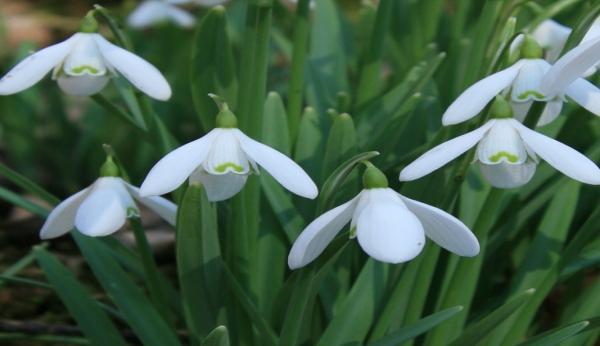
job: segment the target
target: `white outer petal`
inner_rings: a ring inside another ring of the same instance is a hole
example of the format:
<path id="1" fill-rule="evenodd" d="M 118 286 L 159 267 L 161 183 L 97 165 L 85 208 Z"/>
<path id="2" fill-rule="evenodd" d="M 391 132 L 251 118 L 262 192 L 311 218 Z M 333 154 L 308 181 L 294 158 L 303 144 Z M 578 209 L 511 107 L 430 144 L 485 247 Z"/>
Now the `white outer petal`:
<path id="1" fill-rule="evenodd" d="M 562 97 L 558 97 L 550 101 L 548 101 L 540 117 L 536 126 L 539 127 L 544 126 L 550 123 L 556 119 L 560 115 L 563 105 L 563 101 Z"/>
<path id="2" fill-rule="evenodd" d="M 206 158 L 211 148 L 213 140 L 221 129 L 214 129 L 201 138 L 186 144 L 170 152 L 155 164 L 150 171 L 142 184 L 140 188 L 140 195 L 145 197 L 147 196 L 164 194 L 174 190 L 183 183 Z"/>
<path id="3" fill-rule="evenodd" d="M 595 115 L 600 116 L 600 89 L 588 81 L 582 78 L 578 78 L 570 85 L 566 89 L 565 93 L 577 103 Z"/>
<path id="4" fill-rule="evenodd" d="M 362 249 L 370 256 L 379 261 L 396 264 L 408 261 L 416 257 L 422 250 L 425 244 L 425 237 L 423 227 L 419 220 L 404 204 L 399 198 L 395 204 L 373 198 L 357 217 L 356 224 L 357 239 Z"/>
<path id="5" fill-rule="evenodd" d="M 90 188 L 90 191 L 79 207 L 75 216 L 75 226 L 83 234 L 94 237 L 109 235 L 119 230 L 124 224 L 126 220 L 128 208 L 135 208 L 135 204 L 127 191 L 121 178 L 109 177 L 99 178 Z"/>
<path id="6" fill-rule="evenodd" d="M 445 126 L 463 122 L 475 116 L 497 95 L 504 89 L 511 85 L 511 84 L 517 76 L 523 63 L 522 61 L 519 61 L 506 69 L 493 74 L 477 82 L 464 91 L 448 108 L 445 112 L 442 118 L 442 122 Z"/>
<path id="7" fill-rule="evenodd" d="M 64 200 L 53 209 L 47 218 L 40 232 L 40 239 L 49 239 L 58 237 L 63 235 L 70 231 L 74 226 L 74 221 L 77 210 L 89 191 L 89 187 L 80 191 Z"/>
<path id="8" fill-rule="evenodd" d="M 566 175 L 574 179 L 584 183 L 596 185 L 600 185 L 600 169 L 589 159 L 574 149 L 564 144 L 546 136 L 529 129 L 517 121 L 514 121 L 514 126 L 519 132 L 525 143 L 538 155 L 552 166 Z"/>
<path id="9" fill-rule="evenodd" d="M 564 90 L 573 82 L 580 77 L 589 69 L 600 62 L 600 37 L 596 38 L 581 44 L 570 51 L 558 60 L 545 75 L 542 80 L 541 87 L 542 92 L 547 95 L 552 95 L 557 94 Z"/>
<path id="10" fill-rule="evenodd" d="M 441 167 L 465 152 L 477 144 L 491 127 L 495 124 L 495 120 L 492 119 L 478 129 L 460 136 L 436 146 L 422 155 L 403 169 L 400 173 L 399 181 L 409 181 L 417 179 L 426 175 Z"/>
<path id="11" fill-rule="evenodd" d="M 160 100 L 168 100 L 171 96 L 172 92 L 169 84 L 159 70 L 148 62 L 140 57 L 130 52 L 111 43 L 97 33 L 94 37 L 107 64 L 115 69 L 137 88 L 151 97 Z"/>
<path id="12" fill-rule="evenodd" d="M 239 192 L 244 186 L 247 180 L 248 174 L 239 174 L 231 172 L 223 174 L 211 174 L 206 172 L 202 169 L 197 169 L 190 177 L 190 183 L 198 182 L 204 186 L 208 200 L 212 202 L 221 201 L 231 198 Z"/>
<path id="13" fill-rule="evenodd" d="M 318 190 L 315 184 L 305 171 L 295 162 L 280 152 L 268 146 L 254 140 L 247 136 L 238 129 L 233 129 L 236 136 L 240 143 L 242 149 L 248 156 L 252 160 L 269 172 L 280 184 L 290 191 L 302 197 L 313 199 L 318 195 Z"/>
<path id="14" fill-rule="evenodd" d="M 595 19 L 595 20 L 590 27 L 582 39 L 581 43 L 587 42 L 597 38 L 600 37 L 600 16 Z"/>
<path id="15" fill-rule="evenodd" d="M 186 28 L 190 28 L 194 26 L 196 22 L 195 17 L 186 11 L 182 9 L 173 6 L 169 6 L 167 13 L 168 17 L 175 23 L 180 26 Z"/>
<path id="16" fill-rule="evenodd" d="M 48 72 L 61 63 L 71 50 L 73 46 L 80 38 L 79 34 L 75 34 L 66 40 L 54 45 L 45 48 L 29 56 L 14 67 L 0 80 L 0 95 L 5 95 L 17 93 L 32 86 L 44 77 Z"/>
<path id="17" fill-rule="evenodd" d="M 301 233 L 294 243 L 288 257 L 288 266 L 292 269 L 296 269 L 308 264 L 321 254 L 327 246 L 350 220 L 354 212 L 355 207 L 360 195 L 360 193 L 357 197 L 321 215 L 309 224 Z"/>
<path id="18" fill-rule="evenodd" d="M 127 19 L 127 24 L 134 28 L 145 28 L 152 25 L 165 19 L 165 9 L 170 6 L 166 3 L 161 1 L 151 0 L 147 0 L 143 2 L 131 12 Z"/>
<path id="19" fill-rule="evenodd" d="M 424 228 L 425 234 L 436 243 L 447 250 L 461 256 L 466 256 L 470 257 L 475 256 L 479 253 L 480 249 L 479 244 L 477 239 L 470 229 L 459 220 L 450 214 L 440 209 L 421 202 L 410 199 L 399 194 L 409 210 L 415 214 L 421 222 Z"/>
<path id="20" fill-rule="evenodd" d="M 535 173 L 538 164 L 532 160 L 527 160 L 529 161 L 519 164 L 514 164 L 503 162 L 496 164 L 487 164 L 479 162 L 480 171 L 487 181 L 493 186 L 497 188 L 507 189 L 520 187 L 529 182 Z"/>
<path id="21" fill-rule="evenodd" d="M 532 34 L 533 38 L 546 50 L 545 59 L 552 62 L 558 58 L 572 31 L 572 29 L 553 20 L 548 19 L 543 21 L 541 24 L 536 27 Z"/>
<path id="22" fill-rule="evenodd" d="M 177 209 L 177 205 L 166 199 L 158 196 L 142 197 L 139 192 L 139 188 L 125 182 L 125 185 L 130 194 L 137 200 L 160 216 L 163 219 L 170 224 L 175 225 L 176 221 Z"/>

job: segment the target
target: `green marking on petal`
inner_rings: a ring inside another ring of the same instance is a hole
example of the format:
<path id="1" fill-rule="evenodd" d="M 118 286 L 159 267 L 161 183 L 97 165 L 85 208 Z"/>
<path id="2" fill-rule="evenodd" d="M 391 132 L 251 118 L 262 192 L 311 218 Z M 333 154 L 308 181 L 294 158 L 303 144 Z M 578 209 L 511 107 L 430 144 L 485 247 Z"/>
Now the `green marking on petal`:
<path id="1" fill-rule="evenodd" d="M 244 171 L 242 166 L 240 166 L 230 162 L 226 162 L 226 163 L 221 164 L 216 167 L 215 166 L 215 171 L 219 173 L 224 173 L 229 168 L 233 169 L 236 172 L 241 173 Z"/>
<path id="2" fill-rule="evenodd" d="M 545 95 L 537 91 L 533 90 L 530 90 L 520 94 L 517 98 L 520 100 L 527 100 L 529 96 L 533 96 L 534 98 L 543 99 L 545 98 Z"/>
<path id="3" fill-rule="evenodd" d="M 72 72 L 78 74 L 80 74 L 87 70 L 89 72 L 93 74 L 97 74 L 99 71 L 99 70 L 89 65 L 80 65 L 82 66 L 75 67 L 71 69 Z"/>
<path id="4" fill-rule="evenodd" d="M 500 151 L 493 155 L 489 158 L 491 162 L 495 163 L 500 162 L 500 161 L 503 157 L 507 159 L 510 163 L 514 163 L 518 162 L 518 156 L 504 151 Z"/>

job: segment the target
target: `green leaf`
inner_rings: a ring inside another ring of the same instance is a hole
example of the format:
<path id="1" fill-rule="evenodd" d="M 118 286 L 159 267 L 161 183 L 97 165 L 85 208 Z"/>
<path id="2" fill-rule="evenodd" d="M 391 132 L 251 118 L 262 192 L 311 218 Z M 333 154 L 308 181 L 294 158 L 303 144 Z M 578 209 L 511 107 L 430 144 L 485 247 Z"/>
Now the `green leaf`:
<path id="1" fill-rule="evenodd" d="M 518 344 L 518 346 L 548 346 L 557 345 L 566 340 L 578 334 L 584 330 L 588 330 L 600 327 L 600 317 L 596 317 L 591 320 L 587 320 L 574 323 L 547 331 L 539 335 L 533 337 L 522 343 Z"/>
<path id="2" fill-rule="evenodd" d="M 320 214 L 332 207 L 332 203 L 334 202 L 334 198 L 339 189 L 343 184 L 348 176 L 357 165 L 364 161 L 366 161 L 380 154 L 375 151 L 371 151 L 358 154 L 348 160 L 342 164 L 327 178 L 320 191 L 317 207 L 317 214 Z"/>
<path id="3" fill-rule="evenodd" d="M 69 270 L 65 267 L 53 256 L 41 247 L 35 247 L 34 252 L 35 256 L 39 264 L 42 268 L 47 278 L 81 329 L 84 334 L 90 341 L 92 345 L 127 345 L 127 344 L 106 314 L 99 308 L 97 303 L 77 280 Z"/>
<path id="4" fill-rule="evenodd" d="M 219 263 L 221 256 L 217 227 L 216 210 L 214 205 L 208 201 L 206 194 L 202 186 L 198 184 L 191 184 L 185 192 L 181 204 L 178 209 L 176 247 L 177 267 L 186 323 L 193 336 L 199 341 L 217 325 L 220 312 L 223 307 L 223 276 L 220 269 Z"/>
<path id="5" fill-rule="evenodd" d="M 97 279 L 118 308 L 129 325 L 144 345 L 168 346 L 180 344 L 175 333 L 161 317 L 141 289 L 134 284 L 131 279 L 111 256 L 111 255 L 100 247 L 97 239 L 87 237 L 76 231 L 71 233 Z"/>
<path id="6" fill-rule="evenodd" d="M 57 198 L 35 183 L 28 178 L 17 172 L 0 162 L 0 174 L 13 183 L 22 189 L 28 192 L 37 197 L 38 197 L 51 204 L 56 204 L 60 201 Z"/>
<path id="7" fill-rule="evenodd" d="M 389 270 L 389 265 L 369 259 L 364 266 L 341 307 L 336 313 L 319 340 L 318 345 L 340 345 L 356 343 L 362 343 L 375 319 L 378 310 L 382 302 L 384 297 Z"/>
<path id="8" fill-rule="evenodd" d="M 503 321 L 507 318 L 515 313 L 534 294 L 535 289 L 529 289 L 510 300 L 480 320 L 469 325 L 469 327 L 456 339 L 450 344 L 451 346 L 470 345 L 477 345 Z"/>
<path id="9" fill-rule="evenodd" d="M 297 137 L 293 159 L 303 168 L 304 168 L 318 185 L 320 181 L 323 164 L 322 154 L 325 149 L 324 126 L 323 121 L 317 112 L 312 107 L 307 107 L 302 116 Z"/>
<path id="10" fill-rule="evenodd" d="M 225 326 L 219 326 L 212 330 L 208 335 L 202 342 L 202 346 L 230 346 L 229 333 Z"/>
<path id="11" fill-rule="evenodd" d="M 415 323 L 405 327 L 403 327 L 376 341 L 367 345 L 372 346 L 391 346 L 398 345 L 405 341 L 410 340 L 426 332 L 441 323 L 452 317 L 464 309 L 462 306 L 457 306 L 433 314 L 426 317 Z"/>
<path id="12" fill-rule="evenodd" d="M 34 203 L 11 191 L 0 186 L 0 199 L 6 201 L 32 213 L 33 214 L 44 218 L 49 214 L 48 210 Z"/>
<path id="13" fill-rule="evenodd" d="M 356 154 L 357 144 L 357 137 L 353 119 L 349 114 L 343 113 L 335 117 L 331 128 L 329 134 L 325 148 L 325 151 L 323 159 L 323 177 L 327 176 L 333 172 L 338 166 Z"/>
<path id="14" fill-rule="evenodd" d="M 227 29 L 227 21 L 225 8 L 217 6 L 212 8 L 198 24 L 192 45 L 192 53 L 190 65 L 190 82 L 193 104 L 203 130 L 207 132 L 214 127 L 214 120 L 218 110 L 212 99 L 208 97 L 208 93 L 213 93 L 221 96 L 234 111 L 237 98 L 237 91 L 238 85 L 235 73 L 233 56 Z"/>

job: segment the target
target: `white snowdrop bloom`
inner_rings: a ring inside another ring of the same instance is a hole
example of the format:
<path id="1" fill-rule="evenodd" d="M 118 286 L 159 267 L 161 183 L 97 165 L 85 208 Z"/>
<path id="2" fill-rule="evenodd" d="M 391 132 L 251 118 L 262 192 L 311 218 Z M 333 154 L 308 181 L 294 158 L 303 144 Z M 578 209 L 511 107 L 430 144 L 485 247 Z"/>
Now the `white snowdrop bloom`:
<path id="1" fill-rule="evenodd" d="M 0 81 L 0 95 L 14 94 L 33 86 L 53 69 L 53 79 L 57 80 L 59 87 L 67 94 L 82 96 L 92 95 L 102 90 L 106 85 L 112 75 L 119 73 L 140 90 L 149 96 L 159 100 L 168 100 L 171 95 L 171 88 L 161 73 L 152 65 L 143 59 L 132 53 L 111 43 L 96 32 L 97 24 L 89 13 L 82 24 L 82 31 L 75 34 L 66 40 L 43 49 L 29 56 L 9 71 Z"/>
<path id="2" fill-rule="evenodd" d="M 211 7 L 225 4 L 230 1 L 228 0 L 164 0 L 168 3 L 177 5 L 181 5 L 192 4 L 204 7 Z"/>
<path id="3" fill-rule="evenodd" d="M 75 227 L 80 232 L 86 235 L 95 237 L 108 235 L 118 231 L 125 223 L 128 216 L 139 215 L 139 211 L 135 203 L 134 199 L 151 209 L 171 225 L 175 224 L 177 206 L 171 202 L 161 197 L 140 197 L 139 189 L 118 177 L 107 176 L 98 178 L 92 185 L 67 198 L 52 210 L 41 230 L 40 235 L 42 239 L 56 238 L 65 234 Z"/>
<path id="4" fill-rule="evenodd" d="M 553 20 L 547 19 L 549 20 L 545 20 L 536 27 L 531 34 L 534 39 L 541 45 L 545 52 L 544 55 L 545 60 L 552 62 L 556 61 L 560 55 L 572 31 L 572 29 Z"/>
<path id="5" fill-rule="evenodd" d="M 312 199 L 316 197 L 318 193 L 316 185 L 300 166 L 280 152 L 249 137 L 237 128 L 237 121 L 235 116 L 224 103 L 216 121 L 217 127 L 201 138 L 175 149 L 164 157 L 152 168 L 141 187 L 141 195 L 146 196 L 164 194 L 174 190 L 187 179 L 192 183 L 200 183 L 204 186 L 210 201 L 219 201 L 227 199 L 238 193 L 243 187 L 250 173 L 259 173 L 257 165 L 263 167 L 276 180 L 288 190 L 300 196 Z"/>
<path id="6" fill-rule="evenodd" d="M 185 10 L 179 8 L 167 1 L 157 0 L 145 0 L 136 8 L 132 12 L 127 19 L 127 22 L 129 26 L 140 29 L 149 27 L 156 24 L 169 21 L 181 27 L 188 28 L 193 27 L 196 21 L 194 16 Z"/>
<path id="7" fill-rule="evenodd" d="M 581 76 L 587 76 L 595 72 L 600 65 L 600 16 L 594 23 L 582 40 L 580 44 L 568 52 L 558 60 L 546 74 L 542 81 L 542 91 L 548 94 L 557 94 L 576 83 Z M 597 103 L 596 95 L 588 97 L 590 98 L 594 97 Z"/>
<path id="8" fill-rule="evenodd" d="M 526 37 L 521 47 L 521 51 L 524 58 L 507 68 L 491 75 L 477 82 L 465 90 L 448 108 L 442 118 L 443 125 L 450 125 L 463 122 L 477 115 L 496 96 L 504 92 L 508 93 L 516 118 L 522 120 L 534 101 L 548 102 L 537 125 L 541 126 L 550 123 L 559 115 L 566 95 L 580 105 L 596 115 L 600 115 L 600 90 L 589 82 L 582 78 L 573 79 L 573 83 L 556 92 L 545 92 L 543 88 L 543 78 L 552 67 L 548 62 L 540 58 L 542 51 L 540 46 L 532 38 Z"/>
<path id="9" fill-rule="evenodd" d="M 590 160 L 580 153 L 566 145 L 528 128 L 515 119 L 504 118 L 502 119 L 492 119 L 478 129 L 450 140 L 437 146 L 425 153 L 403 169 L 400 174 L 400 181 L 411 181 L 424 176 L 443 166 L 476 145 L 477 147 L 475 162 L 479 163 L 480 169 L 485 178 L 494 186 L 500 188 L 512 188 L 524 185 L 531 179 L 535 172 L 539 157 L 564 174 L 571 178 L 587 184 L 600 185 L 600 169 Z"/>
<path id="10" fill-rule="evenodd" d="M 319 256 L 346 224 L 350 223 L 350 233 L 352 238 L 356 237 L 362 249 L 370 256 L 379 261 L 391 263 L 402 263 L 414 258 L 423 250 L 426 236 L 449 251 L 462 256 L 476 256 L 479 252 L 479 244 L 475 236 L 462 222 L 451 215 L 437 208 L 405 197 L 388 187 L 386 178 L 378 169 L 370 165 L 365 172 L 363 179 L 364 190 L 351 200 L 321 215 L 305 228 L 294 243 L 288 257 L 288 265 L 292 270 L 306 265 Z"/>

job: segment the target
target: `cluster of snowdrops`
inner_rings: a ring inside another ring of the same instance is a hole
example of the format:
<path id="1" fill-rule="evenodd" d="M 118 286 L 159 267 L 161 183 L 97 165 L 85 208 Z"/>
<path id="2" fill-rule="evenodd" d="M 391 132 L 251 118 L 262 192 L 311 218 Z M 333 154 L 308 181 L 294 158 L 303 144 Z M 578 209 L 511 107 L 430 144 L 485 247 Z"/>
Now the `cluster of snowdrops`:
<path id="1" fill-rule="evenodd" d="M 432 148 L 402 170 L 398 179 L 405 182 L 418 179 L 436 170 L 476 146 L 475 161 L 490 184 L 498 188 L 515 188 L 530 182 L 541 159 L 574 180 L 600 186 L 600 170 L 596 164 L 577 151 L 524 125 L 523 120 L 531 116 L 533 102 L 545 103 L 544 109 L 534 121 L 539 126 L 550 123 L 560 115 L 563 103 L 570 99 L 596 115 L 600 115 L 600 90 L 584 78 L 594 74 L 600 62 L 600 19 L 598 19 L 576 48 L 559 57 L 571 30 L 551 20 L 545 21 L 531 33 L 518 36 L 510 46 L 511 56 L 517 57 L 509 67 L 486 77 L 466 89 L 447 109 L 441 119 L 446 126 L 464 122 L 476 116 L 489 106 L 490 120 L 477 129 Z M 128 217 L 140 215 L 136 201 L 145 205 L 171 224 L 176 224 L 177 205 L 160 196 L 173 191 L 186 182 L 202 185 L 210 202 L 227 200 L 243 189 L 249 175 L 264 170 L 289 191 L 302 197 L 313 199 L 318 195 L 318 188 L 302 167 L 280 152 L 251 138 L 238 129 L 236 115 L 219 96 L 210 94 L 219 107 L 214 129 L 203 136 L 170 152 L 153 166 L 139 189 L 122 179 L 119 167 L 109 155 L 100 170 L 100 176 L 92 185 L 67 198 L 52 211 L 41 230 L 40 236 L 44 239 L 59 237 L 74 229 L 88 236 L 106 236 L 122 228 Z M 462 256 L 476 256 L 479 252 L 478 239 L 461 221 L 440 209 L 405 197 L 388 187 L 387 177 L 376 167 L 366 160 L 363 176 L 363 190 L 349 201 L 324 213 L 308 225 L 294 243 L 288 257 L 289 267 L 293 269 L 305 266 L 319 256 L 346 224 L 350 223 L 350 237 L 356 237 L 362 249 L 376 260 L 391 263 L 406 262 L 416 257 L 423 249 L 426 236 L 445 249 Z M 169 83 L 157 69 L 142 58 L 106 40 L 99 32 L 92 10 L 83 20 L 79 31 L 66 40 L 32 54 L 9 71 L 0 81 L 0 95 L 15 94 L 34 85 L 50 72 L 64 93 L 80 96 L 93 95 L 105 88 L 113 76 L 120 74 L 139 90 L 155 100 L 167 101 L 172 93 Z M 193 25 L 193 17 L 175 6 L 183 1 L 146 1 L 128 18 L 131 26 L 144 27 L 166 19 L 182 26 Z"/>

